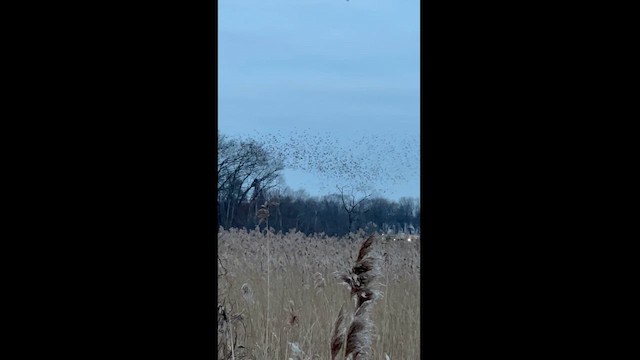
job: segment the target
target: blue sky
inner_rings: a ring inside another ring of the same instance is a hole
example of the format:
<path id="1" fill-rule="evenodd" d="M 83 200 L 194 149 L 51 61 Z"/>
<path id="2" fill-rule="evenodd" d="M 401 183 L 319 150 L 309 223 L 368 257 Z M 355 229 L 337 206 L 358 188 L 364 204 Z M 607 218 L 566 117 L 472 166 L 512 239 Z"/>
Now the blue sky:
<path id="1" fill-rule="evenodd" d="M 284 176 L 286 184 L 294 189 L 303 188 L 312 196 L 335 192 L 335 186 L 348 186 L 357 183 L 367 183 L 381 195 L 395 200 L 403 196 L 419 197 L 420 25 L 418 0 L 219 0 L 218 59 L 219 131 L 230 136 L 277 137 L 290 146 L 294 137 L 296 146 L 315 145 L 330 140 L 334 154 L 314 159 L 319 162 L 352 156 L 366 175 L 331 176 L 309 168 L 285 169 Z M 320 140 L 310 139 L 311 135 L 319 135 Z"/>

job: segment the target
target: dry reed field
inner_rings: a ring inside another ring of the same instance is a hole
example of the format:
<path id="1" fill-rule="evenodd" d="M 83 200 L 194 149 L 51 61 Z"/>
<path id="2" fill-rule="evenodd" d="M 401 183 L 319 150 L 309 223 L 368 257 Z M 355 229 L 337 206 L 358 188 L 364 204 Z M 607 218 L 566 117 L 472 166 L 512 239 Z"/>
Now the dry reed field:
<path id="1" fill-rule="evenodd" d="M 340 238 L 321 235 L 307 236 L 298 232 L 285 234 L 252 230 L 219 230 L 218 237 L 218 359 L 276 359 L 280 360 L 347 359 L 419 359 L 420 283 L 420 238 L 415 236 L 396 238 L 356 233 Z"/>

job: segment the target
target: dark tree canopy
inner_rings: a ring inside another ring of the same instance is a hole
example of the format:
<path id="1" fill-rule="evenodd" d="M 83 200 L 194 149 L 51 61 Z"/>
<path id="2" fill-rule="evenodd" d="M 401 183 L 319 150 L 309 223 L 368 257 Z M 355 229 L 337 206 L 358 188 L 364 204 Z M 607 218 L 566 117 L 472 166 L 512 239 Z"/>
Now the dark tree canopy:
<path id="1" fill-rule="evenodd" d="M 277 185 L 281 176 L 281 172 L 284 168 L 282 160 L 266 150 L 264 145 L 255 140 L 246 140 L 230 139 L 223 135 L 218 137 L 218 165 L 217 169 L 218 181 L 217 188 L 218 192 L 219 220 L 220 224 L 227 227 L 236 226 L 246 223 L 246 219 L 255 214 L 260 202 L 264 203 L 267 191 Z M 242 212 L 246 213 L 246 218 L 241 220 L 237 217 Z M 248 205 L 252 205 L 256 210 L 251 212 Z"/>

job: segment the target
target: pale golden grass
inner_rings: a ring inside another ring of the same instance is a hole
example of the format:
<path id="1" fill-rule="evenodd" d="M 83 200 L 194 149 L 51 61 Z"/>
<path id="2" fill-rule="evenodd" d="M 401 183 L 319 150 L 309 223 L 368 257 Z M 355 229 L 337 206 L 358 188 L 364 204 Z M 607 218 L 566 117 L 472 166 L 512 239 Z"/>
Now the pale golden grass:
<path id="1" fill-rule="evenodd" d="M 356 262 L 360 247 L 366 237 L 362 232 L 341 238 L 329 237 L 321 235 L 309 236 L 300 233 L 278 234 L 231 229 L 230 231 L 220 230 L 218 236 L 219 273 L 218 282 L 218 303 L 225 305 L 229 314 L 242 314 L 242 319 L 234 324 L 236 343 L 246 359 L 331 359 L 331 340 L 335 330 L 335 321 L 343 306 L 345 323 L 351 322 L 355 307 L 349 291 L 332 274 L 352 267 Z M 419 237 L 412 237 L 412 242 L 377 238 L 372 246 L 372 253 L 381 258 L 381 273 L 374 286 L 384 295 L 371 306 L 370 315 L 374 327 L 371 337 L 371 359 L 386 360 L 386 353 L 392 359 L 419 359 L 420 290 Z M 300 349 L 302 353 L 292 354 L 294 348 Z"/>

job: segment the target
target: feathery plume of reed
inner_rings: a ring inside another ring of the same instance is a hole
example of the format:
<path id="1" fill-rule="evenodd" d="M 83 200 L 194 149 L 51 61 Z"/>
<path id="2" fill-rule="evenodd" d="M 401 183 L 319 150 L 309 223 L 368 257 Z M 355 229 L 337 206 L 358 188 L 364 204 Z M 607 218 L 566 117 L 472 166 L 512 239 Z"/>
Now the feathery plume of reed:
<path id="1" fill-rule="evenodd" d="M 253 292 L 250 286 L 246 283 L 244 283 L 241 287 L 242 296 L 246 303 L 247 302 L 249 304 L 253 304 Z"/>
<path id="2" fill-rule="evenodd" d="M 363 359 L 369 357 L 372 339 L 373 324 L 368 315 L 368 311 L 366 311 L 367 306 L 361 306 L 355 314 L 346 334 L 345 358 L 351 355 L 352 359 L 356 360 Z"/>
<path id="3" fill-rule="evenodd" d="M 218 303 L 217 313 L 218 317 L 217 321 L 218 341 L 218 356 L 224 359 L 235 359 L 240 360 L 246 358 L 246 350 L 244 347 L 237 344 L 237 333 L 234 329 L 234 324 L 241 322 L 245 317 L 240 313 L 233 314 L 228 312 L 226 308 L 223 304 Z M 241 352 L 237 353 L 239 349 Z"/>
<path id="4" fill-rule="evenodd" d="M 342 348 L 344 344 L 345 338 L 345 332 L 346 330 L 344 326 L 344 306 L 341 306 L 338 316 L 334 324 L 334 328 L 330 342 L 331 346 L 331 359 L 334 360 L 337 356 Z"/>
<path id="5" fill-rule="evenodd" d="M 354 266 L 345 272 L 335 272 L 334 275 L 344 283 L 348 287 L 355 302 L 355 311 L 343 337 L 344 344 L 340 344 L 344 346 L 344 359 L 350 358 L 354 360 L 366 359 L 370 356 L 373 330 L 373 323 L 370 319 L 371 304 L 381 296 L 381 292 L 372 288 L 375 279 L 381 275 L 379 263 L 379 258 L 370 255 L 374 238 L 373 233 L 364 242 L 361 246 L 356 259 Z M 332 337 L 332 360 L 334 360 L 333 348 L 335 335 L 337 331 L 334 328 L 334 337 Z M 341 341 L 336 339 L 336 348 L 338 348 L 336 355 L 339 350 L 338 345 Z"/>
<path id="6" fill-rule="evenodd" d="M 243 346 L 238 346 L 235 350 L 234 356 L 235 360 L 249 360 L 250 358 L 248 349 Z"/>
<path id="7" fill-rule="evenodd" d="M 219 303 L 218 302 L 217 309 L 217 329 L 219 333 L 223 333 L 225 331 L 225 327 L 227 322 L 227 317 L 225 309 L 223 305 Z"/>
<path id="8" fill-rule="evenodd" d="M 316 289 L 320 289 L 325 287 L 326 283 L 324 278 L 321 273 L 317 272 L 314 275 L 314 288 Z"/>
<path id="9" fill-rule="evenodd" d="M 350 289 L 351 293 L 356 299 L 356 308 L 366 301 L 377 299 L 381 293 L 371 288 L 373 281 L 381 275 L 379 264 L 379 259 L 377 257 L 369 256 L 373 242 L 374 235 L 370 235 L 365 241 L 361 247 L 355 264 L 352 269 L 345 271 L 335 271 L 334 276 L 339 279 Z"/>
<path id="10" fill-rule="evenodd" d="M 288 313 L 288 317 L 287 324 L 292 327 L 298 323 L 299 318 L 297 312 L 296 312 L 294 307 L 295 307 L 293 300 L 289 300 L 289 306 L 285 309 Z"/>
<path id="11" fill-rule="evenodd" d="M 306 355 L 299 347 L 297 343 L 293 343 L 289 342 L 289 343 L 291 350 L 291 356 L 293 356 L 288 359 L 290 360 L 305 360 L 309 359 Z"/>
<path id="12" fill-rule="evenodd" d="M 361 247 L 359 251 L 359 253 L 358 257 L 356 261 L 358 262 L 360 261 L 370 252 L 373 241 L 374 235 L 370 235 L 365 241 Z"/>

